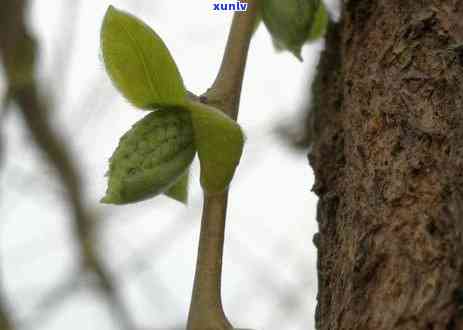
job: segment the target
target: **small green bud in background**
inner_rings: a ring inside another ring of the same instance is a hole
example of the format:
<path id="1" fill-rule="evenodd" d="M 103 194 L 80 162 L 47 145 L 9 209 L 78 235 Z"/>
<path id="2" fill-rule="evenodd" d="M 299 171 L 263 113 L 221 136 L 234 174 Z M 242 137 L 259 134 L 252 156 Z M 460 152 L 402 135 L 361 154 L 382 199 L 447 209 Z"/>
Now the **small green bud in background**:
<path id="1" fill-rule="evenodd" d="M 296 57 L 302 61 L 301 52 L 302 46 L 309 40 L 314 40 L 322 35 L 322 19 L 317 19 L 320 26 L 313 28 L 315 22 L 318 15 L 322 16 L 326 11 L 323 2 L 319 0 L 263 0 L 262 7 L 262 15 L 264 23 L 272 36 L 276 50 L 290 50 Z M 320 7 L 324 8 L 319 10 Z"/>
<path id="2" fill-rule="evenodd" d="M 125 204 L 143 200 L 165 192 L 180 180 L 175 190 L 170 192 L 171 197 L 185 202 L 185 194 L 187 183 L 184 176 L 188 169 L 196 153 L 191 116 L 189 112 L 179 109 L 163 109 L 151 113 L 138 122 L 126 133 L 122 137 L 116 150 L 110 160 L 108 187 L 106 195 L 102 200 L 103 203 L 116 204 Z"/>
<path id="3" fill-rule="evenodd" d="M 186 91 L 179 71 L 169 51 L 159 36 L 147 25 L 133 16 L 110 6 L 106 13 L 101 31 L 101 48 L 106 69 L 114 84 L 125 97 L 138 108 L 153 110 L 159 107 L 177 106 L 183 104 L 186 98 Z"/>
<path id="4" fill-rule="evenodd" d="M 315 15 L 311 29 L 308 37 L 308 41 L 314 41 L 324 36 L 325 33 L 328 25 L 329 19 L 328 13 L 323 1 L 320 1 L 320 3 Z"/>

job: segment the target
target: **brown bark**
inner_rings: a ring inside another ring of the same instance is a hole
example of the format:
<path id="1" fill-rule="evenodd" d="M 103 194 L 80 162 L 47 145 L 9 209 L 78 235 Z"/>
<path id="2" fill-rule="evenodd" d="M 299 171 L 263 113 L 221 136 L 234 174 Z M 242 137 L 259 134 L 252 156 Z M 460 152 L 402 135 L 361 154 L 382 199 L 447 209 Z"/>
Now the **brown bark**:
<path id="1" fill-rule="evenodd" d="M 367 1 L 351 0 L 344 2 L 342 22 L 331 27 L 327 37 L 327 49 L 322 56 L 319 81 L 321 94 L 315 117 L 315 138 L 310 160 L 316 175 L 314 190 L 320 197 L 318 211 L 319 232 L 314 241 L 318 247 L 319 290 L 317 316 L 317 329 L 327 330 L 346 329 L 403 329 L 450 330 L 463 329 L 463 187 L 463 1 L 451 0 L 381 0 Z"/>

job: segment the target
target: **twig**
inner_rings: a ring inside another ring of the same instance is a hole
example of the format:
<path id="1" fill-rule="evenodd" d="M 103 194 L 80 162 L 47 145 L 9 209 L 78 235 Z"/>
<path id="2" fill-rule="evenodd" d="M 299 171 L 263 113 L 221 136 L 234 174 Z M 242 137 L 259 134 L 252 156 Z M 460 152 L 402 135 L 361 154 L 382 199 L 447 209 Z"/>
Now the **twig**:
<path id="1" fill-rule="evenodd" d="M 247 54 L 255 25 L 255 21 L 259 4 L 259 0 L 248 0 L 248 10 L 245 12 L 235 12 L 229 34 L 225 51 L 219 72 L 212 86 L 203 96 L 205 103 L 216 106 L 235 120 L 237 119 L 242 86 L 247 59 Z"/>
<path id="2" fill-rule="evenodd" d="M 221 280 L 223 248 L 228 191 L 219 194 L 211 195 L 204 194 L 204 202 L 195 278 L 187 326 L 187 330 L 218 329 L 233 329 L 223 311 L 221 300 Z M 236 12 L 233 19 L 222 63 L 218 74 L 211 88 L 199 99 L 203 102 L 215 106 L 235 120 L 237 119 L 242 85 L 247 58 L 248 50 L 252 36 L 257 13 L 259 0 L 248 0 L 248 10 L 242 13 Z"/>

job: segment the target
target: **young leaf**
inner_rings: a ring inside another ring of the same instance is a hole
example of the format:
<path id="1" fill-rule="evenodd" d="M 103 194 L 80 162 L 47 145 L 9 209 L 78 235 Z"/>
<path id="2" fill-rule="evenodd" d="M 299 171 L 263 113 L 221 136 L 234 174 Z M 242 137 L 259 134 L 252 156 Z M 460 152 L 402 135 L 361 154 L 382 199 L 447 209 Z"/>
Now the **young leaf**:
<path id="1" fill-rule="evenodd" d="M 303 45 L 307 40 L 308 35 L 313 22 L 314 16 L 321 0 L 263 0 L 262 9 L 262 15 L 265 24 L 272 36 L 274 44 L 279 49 L 286 49 L 292 52 L 298 59 L 302 60 L 301 55 L 301 50 Z"/>
<path id="2" fill-rule="evenodd" d="M 165 195 L 184 204 L 187 204 L 188 200 L 188 196 L 189 176 L 189 168 L 177 181 L 171 188 L 165 192 Z"/>
<path id="3" fill-rule="evenodd" d="M 197 102 L 189 101 L 187 107 L 191 112 L 193 124 L 195 140 L 201 167 L 200 179 L 203 189 L 208 193 L 215 193 L 220 192 L 226 189 L 231 181 L 242 154 L 244 142 L 244 136 L 240 127 L 237 123 L 222 112 L 215 108 Z"/>
<path id="4" fill-rule="evenodd" d="M 162 109 L 151 113 L 139 121 L 126 133 L 122 137 L 116 150 L 110 160 L 108 187 L 106 195 L 102 200 L 103 203 L 116 204 L 125 204 L 140 201 L 157 195 L 166 191 L 173 186 L 188 169 L 195 155 L 194 135 L 191 117 L 189 111 L 173 108 L 168 109 Z"/>
<path id="5" fill-rule="evenodd" d="M 180 106 L 185 102 L 186 92 L 180 73 L 169 51 L 161 39 L 151 28 L 135 17 L 129 14 L 110 6 L 106 12 L 101 31 L 101 48 L 106 69 L 114 84 L 125 97 L 137 107 L 151 110 L 158 107 Z"/>

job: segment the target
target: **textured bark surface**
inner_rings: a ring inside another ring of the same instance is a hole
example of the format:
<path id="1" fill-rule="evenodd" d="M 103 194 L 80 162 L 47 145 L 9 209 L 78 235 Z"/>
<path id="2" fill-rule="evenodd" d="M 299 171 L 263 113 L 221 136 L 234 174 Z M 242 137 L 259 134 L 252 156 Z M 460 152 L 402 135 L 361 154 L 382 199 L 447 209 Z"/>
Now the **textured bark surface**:
<path id="1" fill-rule="evenodd" d="M 320 197 L 318 212 L 319 232 L 313 240 L 319 249 L 319 290 L 317 316 L 317 329 L 327 330 L 346 329 L 403 329 L 450 330 L 463 329 L 463 105 L 463 1 L 379 0 L 368 1 L 352 0 L 344 2 L 342 22 L 330 29 L 327 39 L 327 49 L 322 57 L 319 80 L 321 95 L 314 122 L 316 135 L 310 159 L 316 175 L 314 190 Z"/>

